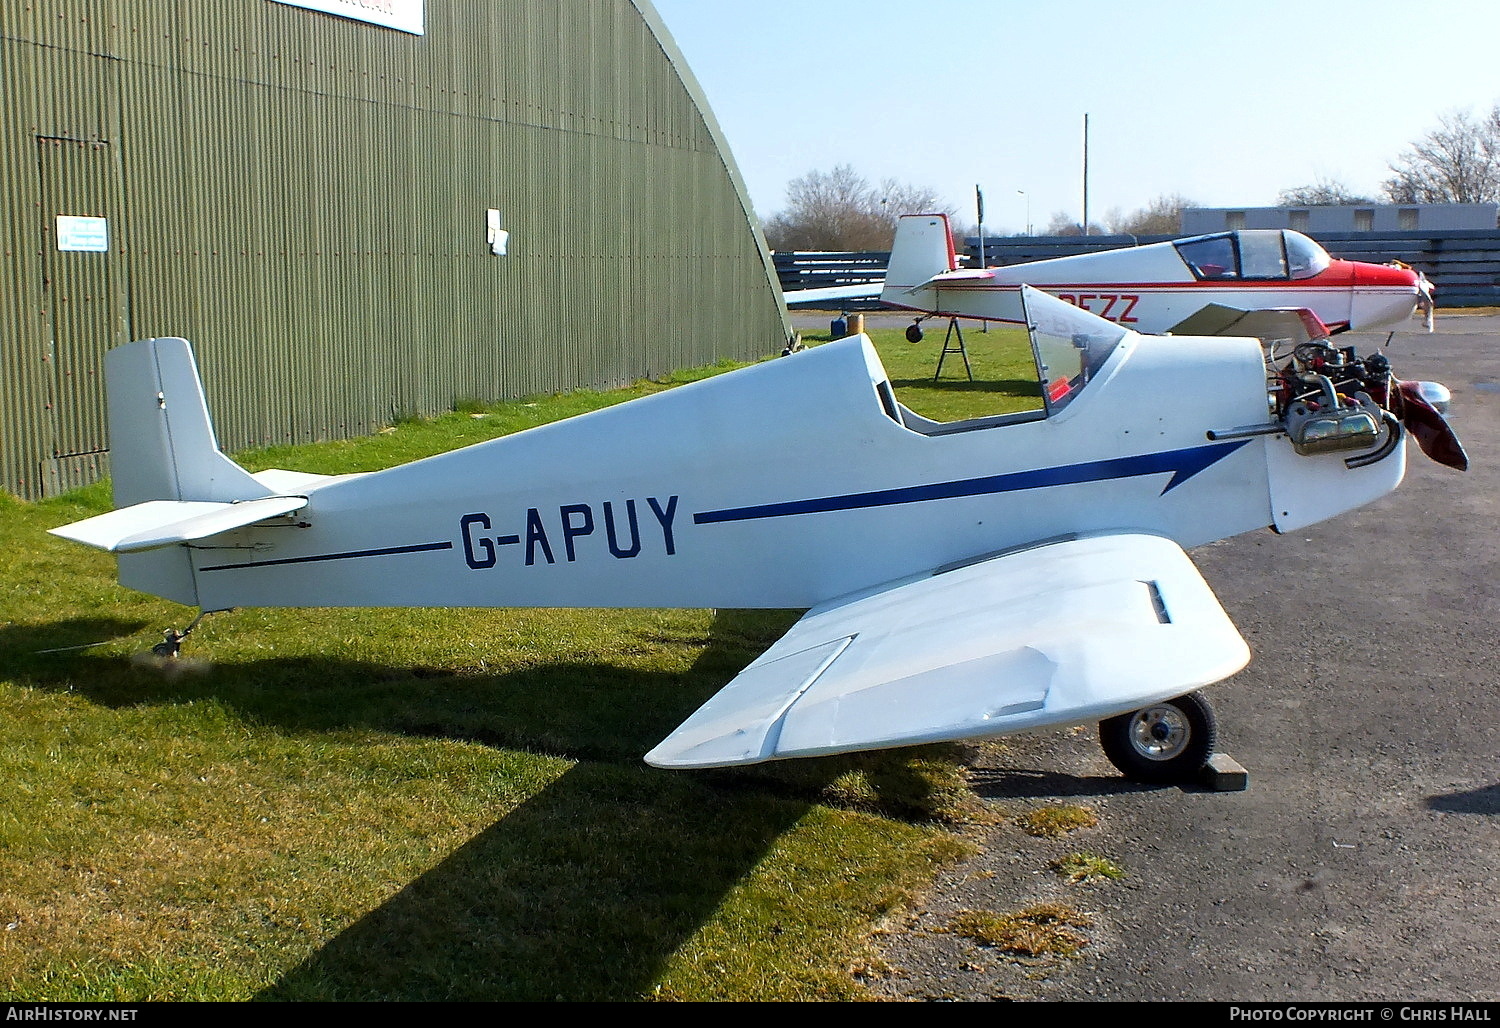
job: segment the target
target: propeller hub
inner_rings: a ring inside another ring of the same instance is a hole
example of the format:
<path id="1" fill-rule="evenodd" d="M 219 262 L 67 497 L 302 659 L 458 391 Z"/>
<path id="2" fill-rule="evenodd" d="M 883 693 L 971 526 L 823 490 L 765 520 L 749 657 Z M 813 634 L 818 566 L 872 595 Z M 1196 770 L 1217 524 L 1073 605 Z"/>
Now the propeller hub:
<path id="1" fill-rule="evenodd" d="M 1417 394 L 1441 414 L 1447 414 L 1451 403 L 1452 396 L 1450 390 L 1440 383 L 1429 381 L 1419 381 L 1412 384 Z"/>

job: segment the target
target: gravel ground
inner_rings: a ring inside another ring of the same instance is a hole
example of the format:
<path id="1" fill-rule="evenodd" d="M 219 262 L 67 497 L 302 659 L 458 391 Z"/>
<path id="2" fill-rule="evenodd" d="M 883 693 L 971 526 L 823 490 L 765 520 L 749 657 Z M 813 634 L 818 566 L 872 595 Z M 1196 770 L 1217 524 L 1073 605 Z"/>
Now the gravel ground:
<path id="1" fill-rule="evenodd" d="M 1092 729 L 1004 740 L 983 750 L 974 767 L 974 784 L 997 823 L 973 832 L 980 855 L 944 874 L 923 903 L 879 940 L 891 972 L 871 985 L 888 999 L 1153 1001 L 1500 1001 L 1500 769 L 1497 765 L 1500 585 L 1496 513 L 1500 478 L 1500 317 L 1443 312 L 1431 336 L 1414 321 L 1385 347 L 1400 378 L 1442 380 L 1455 393 L 1451 419 L 1468 449 L 1472 470 L 1463 474 L 1428 462 L 1414 447 L 1404 486 L 1378 503 L 1289 536 L 1255 533 L 1196 550 L 1193 556 L 1253 650 L 1250 668 L 1207 691 L 1220 717 L 1220 749 L 1248 769 L 1248 788 L 1240 791 L 1139 787 L 1122 780 L 1101 754 Z M 957 910 L 1015 911 L 1043 900 L 1064 903 L 1089 918 L 1079 956 L 1017 960 L 948 929 Z M 1099 822 L 1056 841 L 1027 836 L 1014 819 L 1028 810 L 1061 803 L 1087 806 Z M 1073 885 L 1049 870 L 1050 862 L 1074 851 L 1103 855 L 1126 872 L 1120 880 Z M 1386 344 L 1382 335 L 1343 338 L 1365 350 Z"/>

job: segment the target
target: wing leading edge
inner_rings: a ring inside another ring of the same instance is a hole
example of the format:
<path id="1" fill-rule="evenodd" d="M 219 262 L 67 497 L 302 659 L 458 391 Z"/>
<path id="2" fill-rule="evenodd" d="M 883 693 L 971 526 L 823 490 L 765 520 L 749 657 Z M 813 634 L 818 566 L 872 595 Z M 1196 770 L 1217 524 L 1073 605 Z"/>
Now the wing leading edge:
<path id="1" fill-rule="evenodd" d="M 1186 554 L 1171 540 L 1149 535 L 1123 534 L 1064 540 L 894 584 L 810 610 L 793 628 L 646 756 L 648 764 L 673 768 L 733 766 L 779 759 L 986 737 L 1039 728 L 1101 720 L 1226 678 L 1249 662 L 1247 646 Z"/>

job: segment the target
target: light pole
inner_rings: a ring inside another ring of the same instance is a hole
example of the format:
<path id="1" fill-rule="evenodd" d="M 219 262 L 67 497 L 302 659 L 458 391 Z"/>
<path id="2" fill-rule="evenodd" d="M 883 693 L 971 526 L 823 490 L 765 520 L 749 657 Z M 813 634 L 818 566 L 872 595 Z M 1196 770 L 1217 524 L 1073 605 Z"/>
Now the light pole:
<path id="1" fill-rule="evenodd" d="M 1083 159 L 1082 164 L 1083 228 L 1083 236 L 1089 236 L 1088 186 L 1088 155 L 1089 133 L 1089 114 L 1085 112 L 1083 123 Z"/>
<path id="2" fill-rule="evenodd" d="M 977 227 L 979 239 L 979 253 L 978 266 L 981 270 L 986 267 L 985 252 L 984 211 L 984 205 L 982 191 L 977 183 L 975 189 L 977 221 Z"/>
<path id="3" fill-rule="evenodd" d="M 1024 190 L 1018 189 L 1016 192 L 1025 198 L 1026 206 L 1026 234 L 1028 237 L 1032 235 L 1032 226 L 1030 212 L 1030 205 L 1029 194 Z"/>

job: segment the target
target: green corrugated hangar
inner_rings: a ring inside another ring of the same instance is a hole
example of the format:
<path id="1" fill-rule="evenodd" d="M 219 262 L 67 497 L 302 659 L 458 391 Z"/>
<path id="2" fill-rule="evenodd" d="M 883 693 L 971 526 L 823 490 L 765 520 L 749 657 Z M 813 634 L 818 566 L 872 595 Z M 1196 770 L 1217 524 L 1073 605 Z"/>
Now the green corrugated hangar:
<path id="1" fill-rule="evenodd" d="M 53 494 L 108 474 L 101 358 L 108 348 L 139 337 L 181 336 L 193 341 L 225 450 L 368 435 L 400 415 L 439 412 L 469 398 L 486 401 L 581 387 L 609 387 L 686 366 L 776 353 L 789 332 L 776 278 L 739 175 L 700 90 L 648 0 L 10 0 L 0 0 L 0 146 L 7 204 L 0 297 L 0 471 L 4 489 L 25 499 Z"/>

